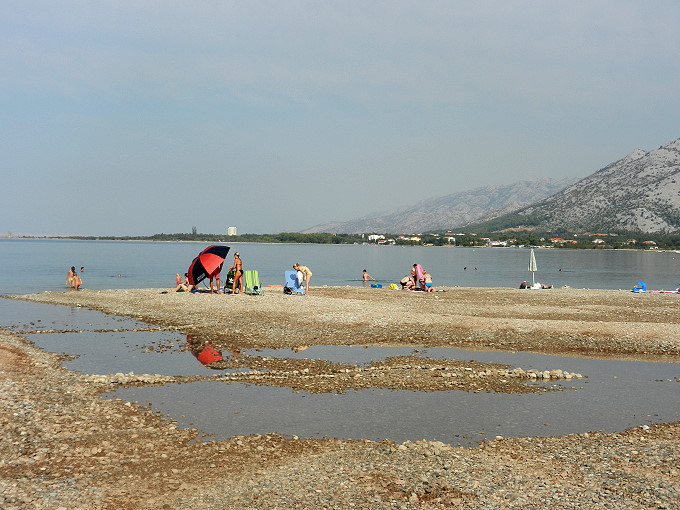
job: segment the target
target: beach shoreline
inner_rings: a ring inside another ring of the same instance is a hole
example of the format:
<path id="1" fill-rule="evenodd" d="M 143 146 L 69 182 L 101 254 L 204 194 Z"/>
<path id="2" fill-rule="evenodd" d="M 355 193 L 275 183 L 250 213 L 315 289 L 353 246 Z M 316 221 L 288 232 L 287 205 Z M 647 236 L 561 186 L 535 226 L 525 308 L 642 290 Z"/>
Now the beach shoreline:
<path id="1" fill-rule="evenodd" d="M 221 441 L 197 442 L 199 431 L 182 429 L 144 407 L 100 396 L 107 386 L 62 368 L 63 357 L 37 350 L 18 333 L 1 332 L 0 337 L 0 372 L 3 438 L 0 471 L 3 508 L 150 508 L 541 508 L 558 505 L 562 508 L 675 508 L 680 494 L 680 423 L 637 427 L 621 433 L 596 432 L 544 438 L 496 438 L 470 450 L 427 440 L 404 443 L 283 438 L 275 435 L 240 436 Z M 168 292 L 163 289 L 55 292 L 10 297 L 38 302 L 87 307 L 199 336 L 226 348 L 274 348 L 313 345 L 391 345 L 535 352 L 680 363 L 680 326 L 677 319 L 678 295 L 636 295 L 630 292 L 563 289 L 540 290 L 447 288 L 446 292 L 431 294 L 364 288 L 313 288 L 309 297 L 283 295 L 280 289 L 267 289 L 263 296 L 233 296 Z"/>
<path id="2" fill-rule="evenodd" d="M 318 287 L 305 297 L 284 295 L 281 288 L 267 288 L 261 296 L 238 296 L 175 292 L 165 289 L 127 289 L 68 292 L 45 292 L 7 298 L 71 306 L 84 306 L 110 314 L 130 317 L 202 337 L 226 349 L 294 347 L 298 345 L 381 345 L 431 347 L 453 347 L 467 349 L 514 351 L 651 361 L 680 362 L 680 323 L 677 312 L 680 296 L 675 294 L 636 293 L 618 290 L 562 289 L 525 290 L 502 288 L 441 287 L 444 292 L 426 293 L 364 287 Z"/>

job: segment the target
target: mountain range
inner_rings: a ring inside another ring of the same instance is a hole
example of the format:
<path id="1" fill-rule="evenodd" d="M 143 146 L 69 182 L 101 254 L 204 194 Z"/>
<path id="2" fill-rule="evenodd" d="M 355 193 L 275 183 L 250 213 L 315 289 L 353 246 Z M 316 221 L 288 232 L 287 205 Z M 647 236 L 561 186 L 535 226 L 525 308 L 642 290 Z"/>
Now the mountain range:
<path id="1" fill-rule="evenodd" d="M 498 216 L 530 204 L 549 196 L 575 182 L 576 179 L 555 180 L 546 178 L 532 181 L 521 181 L 510 185 L 483 187 L 426 200 L 407 207 L 384 213 L 342 222 L 321 223 L 302 232 L 307 233 L 329 232 L 334 233 L 365 233 L 369 232 L 390 233 L 419 233 L 427 231 L 444 231 Z"/>
<path id="2" fill-rule="evenodd" d="M 649 153 L 638 149 L 621 159 L 549 197 L 534 204 L 521 208 L 513 213 L 497 217 L 492 220 L 495 230 L 503 228 L 516 228 L 526 224 L 540 231 L 582 231 L 662 233 L 666 234 L 680 232 L 680 138 Z"/>
<path id="3" fill-rule="evenodd" d="M 305 233 L 327 232 L 336 233 L 416 233 L 474 228 L 486 232 L 508 229 L 530 229 L 540 231 L 624 231 L 671 233 L 680 231 L 680 138 L 649 153 L 638 149 L 583 179 L 541 179 L 519 182 L 505 186 L 482 187 L 428 200 L 393 211 L 341 222 L 325 223 L 306 229 Z"/>

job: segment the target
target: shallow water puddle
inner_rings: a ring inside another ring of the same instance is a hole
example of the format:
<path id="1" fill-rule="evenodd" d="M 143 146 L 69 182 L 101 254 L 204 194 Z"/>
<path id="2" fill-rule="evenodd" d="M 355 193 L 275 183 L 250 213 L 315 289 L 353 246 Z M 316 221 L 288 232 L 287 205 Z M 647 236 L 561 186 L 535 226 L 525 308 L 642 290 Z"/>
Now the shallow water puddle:
<path id="1" fill-rule="evenodd" d="M 0 299 L 0 328 L 15 331 L 56 331 L 67 330 L 84 331 L 149 328 L 149 324 L 123 317 L 112 316 L 85 308 L 61 306 L 42 303 L 37 303 L 8 299 Z"/>
<path id="2" fill-rule="evenodd" d="M 70 370 L 91 374 L 127 373 L 132 372 L 138 374 L 156 374 L 174 376 L 212 375 L 215 371 L 197 360 L 186 347 L 185 336 L 172 332 L 147 332 L 128 331 L 122 332 L 57 333 L 26 335 L 38 347 L 48 351 L 78 357 L 63 364 Z M 162 349 L 149 350 L 148 345 L 163 345 Z"/>
<path id="3" fill-rule="evenodd" d="M 583 374 L 585 379 L 544 384 L 563 387 L 565 391 L 517 395 L 455 391 L 426 392 L 373 389 L 334 394 L 310 394 L 285 388 L 210 381 L 203 381 L 157 387 L 119 388 L 107 397 L 136 401 L 176 420 L 180 426 L 193 427 L 217 439 L 238 435 L 274 432 L 288 436 L 387 439 L 398 441 L 429 439 L 471 447 L 482 439 L 496 436 L 557 435 L 590 431 L 620 431 L 633 426 L 680 421 L 680 364 L 598 360 L 519 353 L 472 351 L 444 348 L 330 346 L 326 345 L 289 349 L 243 350 L 246 356 L 321 359 L 333 362 L 363 365 L 393 356 L 414 355 L 432 359 L 454 359 L 507 364 L 525 369 L 549 370 L 558 368 Z M 17 331 L 40 331 L 65 330 L 82 332 L 30 334 L 30 338 L 42 349 L 79 357 L 65 364 L 69 369 L 87 373 L 147 373 L 178 376 L 193 375 L 209 376 L 230 371 L 214 371 L 199 360 L 201 343 L 174 331 L 149 331 L 150 325 L 135 320 L 108 316 L 88 309 L 0 299 L 0 327 Z M 227 358 L 232 353 L 217 353 Z"/>
<path id="4" fill-rule="evenodd" d="M 437 440 L 454 445 L 473 446 L 480 440 L 497 436 L 544 436 L 593 431 L 620 431 L 633 426 L 680 420 L 680 401 L 677 383 L 639 382 L 635 388 L 618 384 L 600 384 L 583 390 L 517 395 L 484 393 L 478 394 L 458 391 L 436 392 L 396 391 L 374 389 L 334 394 L 318 394 L 296 393 L 287 388 L 262 387 L 239 383 L 230 384 L 202 381 L 193 383 L 155 387 L 119 389 L 109 396 L 138 402 L 174 419 L 183 427 L 193 427 L 218 439 L 239 435 L 274 432 L 284 435 L 319 438 L 326 437 L 402 441 L 411 440 Z"/>

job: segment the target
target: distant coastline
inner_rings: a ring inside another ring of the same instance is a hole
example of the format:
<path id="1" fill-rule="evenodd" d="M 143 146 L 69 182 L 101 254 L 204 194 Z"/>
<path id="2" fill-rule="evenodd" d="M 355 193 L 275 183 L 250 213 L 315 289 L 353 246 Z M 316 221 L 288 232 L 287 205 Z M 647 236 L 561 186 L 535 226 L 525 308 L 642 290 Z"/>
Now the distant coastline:
<path id="1" fill-rule="evenodd" d="M 435 232 L 423 234 L 348 234 L 283 232 L 276 234 L 249 234 L 231 235 L 193 233 L 155 234 L 147 236 L 48 235 L 7 233 L 0 236 L 0 240 L 17 239 L 116 241 L 219 243 L 307 244 L 361 245 L 436 246 L 488 248 L 524 248 L 528 247 L 560 249 L 633 250 L 656 251 L 680 251 L 680 234 L 656 234 L 626 233 L 596 234 L 588 233 L 572 234 L 538 233 L 511 236 L 506 233 L 439 233 Z"/>

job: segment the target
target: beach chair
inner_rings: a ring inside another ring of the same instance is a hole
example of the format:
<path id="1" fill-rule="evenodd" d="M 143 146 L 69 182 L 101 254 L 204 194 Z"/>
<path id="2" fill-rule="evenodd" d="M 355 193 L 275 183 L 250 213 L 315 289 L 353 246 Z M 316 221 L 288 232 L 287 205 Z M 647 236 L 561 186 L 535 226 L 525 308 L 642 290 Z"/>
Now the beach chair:
<path id="1" fill-rule="evenodd" d="M 257 270 L 244 270 L 245 289 L 245 293 L 251 295 L 259 295 L 263 293 L 259 280 L 259 275 Z"/>
<path id="2" fill-rule="evenodd" d="M 301 294 L 305 292 L 305 288 L 301 286 L 301 283 L 298 279 L 297 271 L 293 270 L 286 270 L 284 277 L 284 293 L 286 293 L 286 289 L 290 289 L 290 293 L 295 294 Z"/>
<path id="3" fill-rule="evenodd" d="M 229 271 L 223 281 L 224 282 L 223 291 L 225 294 L 229 294 L 231 292 L 232 284 L 233 286 L 234 276 L 235 276 L 233 271 Z"/>

